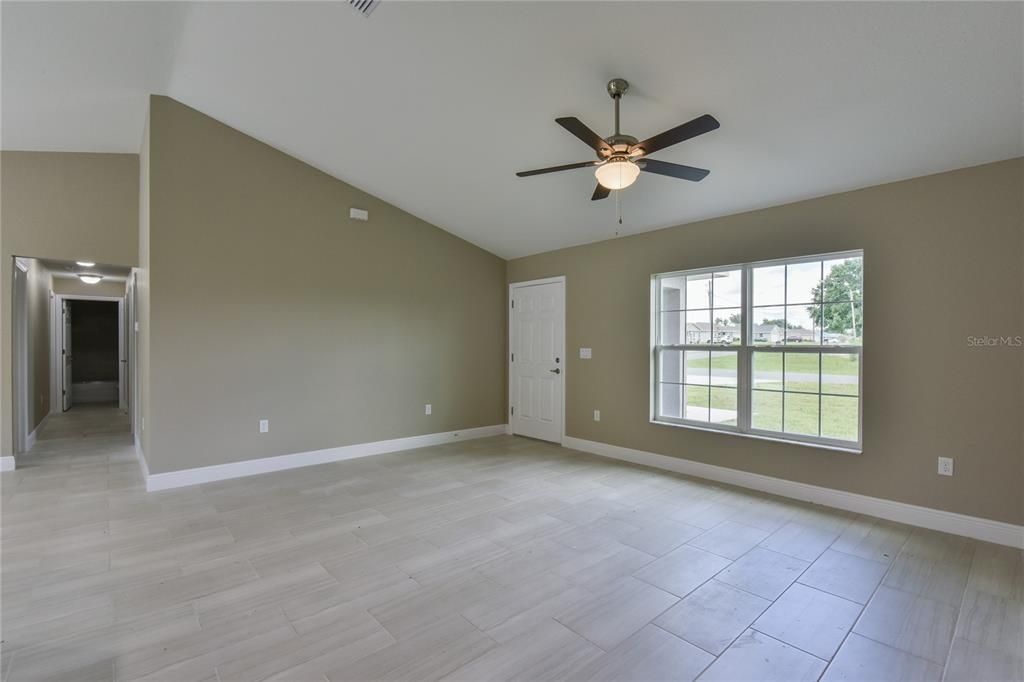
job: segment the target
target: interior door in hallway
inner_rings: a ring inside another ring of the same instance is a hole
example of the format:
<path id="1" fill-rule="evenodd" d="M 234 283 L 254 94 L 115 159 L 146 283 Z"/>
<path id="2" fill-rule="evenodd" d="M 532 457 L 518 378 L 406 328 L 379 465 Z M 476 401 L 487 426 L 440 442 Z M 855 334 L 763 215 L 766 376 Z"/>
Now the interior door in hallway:
<path id="1" fill-rule="evenodd" d="M 563 435 L 563 400 L 565 369 L 564 344 L 565 322 L 565 283 L 563 278 L 532 283 L 528 282 L 511 285 L 510 346 L 510 423 L 514 434 L 560 443 Z"/>
<path id="2" fill-rule="evenodd" d="M 72 329 L 71 306 L 67 300 L 62 300 L 62 323 L 63 327 L 62 342 L 62 408 L 65 412 L 72 407 Z"/>

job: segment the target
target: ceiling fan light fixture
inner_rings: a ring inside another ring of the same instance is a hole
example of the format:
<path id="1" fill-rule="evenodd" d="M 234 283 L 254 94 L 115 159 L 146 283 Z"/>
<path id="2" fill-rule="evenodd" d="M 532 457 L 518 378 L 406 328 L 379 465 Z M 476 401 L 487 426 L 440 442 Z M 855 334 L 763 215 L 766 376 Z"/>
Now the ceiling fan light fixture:
<path id="1" fill-rule="evenodd" d="M 89 284 L 96 284 L 102 280 L 102 276 L 97 274 L 87 273 L 82 273 L 78 275 L 80 280 L 84 283 Z"/>
<path id="2" fill-rule="evenodd" d="M 630 186 L 635 182 L 640 173 L 640 169 L 636 163 L 626 158 L 614 158 L 596 168 L 595 175 L 598 183 L 609 190 L 620 190 Z"/>

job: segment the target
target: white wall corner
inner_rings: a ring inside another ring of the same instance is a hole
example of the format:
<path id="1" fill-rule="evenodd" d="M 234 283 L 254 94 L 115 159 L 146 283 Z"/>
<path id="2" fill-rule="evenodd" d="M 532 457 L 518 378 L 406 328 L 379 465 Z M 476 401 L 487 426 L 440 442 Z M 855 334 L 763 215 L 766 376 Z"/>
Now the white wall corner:
<path id="1" fill-rule="evenodd" d="M 790 498 L 881 518 L 906 524 L 973 538 L 984 541 L 1024 549 L 1024 526 L 1017 525 L 828 488 L 743 471 L 609 444 L 566 436 L 563 443 L 565 447 L 601 456 L 756 490 Z"/>
<path id="2" fill-rule="evenodd" d="M 140 440 L 137 433 L 134 438 L 134 448 L 136 456 L 139 462 L 142 475 L 144 482 L 146 482 L 148 491 L 148 482 L 149 476 L 148 465 L 144 455 Z"/>
<path id="3" fill-rule="evenodd" d="M 4 456 L 0 458 L 0 472 L 4 472 L 11 471 L 15 470 L 15 458 L 12 456 Z"/>
<path id="4" fill-rule="evenodd" d="M 497 425 L 358 444 L 249 460 L 219 465 L 161 473 L 149 474 L 145 467 L 144 458 L 141 458 L 146 479 L 146 489 L 150 492 L 309 466 L 390 453 L 461 441 L 504 435 L 506 424 Z"/>

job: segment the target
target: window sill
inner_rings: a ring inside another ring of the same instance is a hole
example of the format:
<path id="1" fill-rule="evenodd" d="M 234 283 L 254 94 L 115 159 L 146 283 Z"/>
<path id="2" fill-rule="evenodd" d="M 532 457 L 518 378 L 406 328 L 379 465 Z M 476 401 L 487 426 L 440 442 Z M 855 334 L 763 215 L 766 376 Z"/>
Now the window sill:
<path id="1" fill-rule="evenodd" d="M 707 427 L 694 424 L 687 424 L 650 419 L 650 423 L 659 426 L 664 426 L 688 429 L 725 435 L 742 437 L 775 443 L 779 443 L 852 454 L 862 454 L 862 449 L 855 446 L 847 447 L 835 445 L 768 436 L 759 434 L 742 432 L 737 430 Z"/>

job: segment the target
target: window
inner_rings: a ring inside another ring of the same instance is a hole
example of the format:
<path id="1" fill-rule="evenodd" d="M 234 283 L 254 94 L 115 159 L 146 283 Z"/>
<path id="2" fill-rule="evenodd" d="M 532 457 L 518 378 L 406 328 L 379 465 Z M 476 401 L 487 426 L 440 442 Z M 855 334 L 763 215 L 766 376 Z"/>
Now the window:
<path id="1" fill-rule="evenodd" d="M 652 310 L 653 421 L 708 428 L 758 436 L 860 449 L 861 439 L 861 352 L 863 337 L 863 253 L 850 252 L 662 274 L 653 277 Z"/>

